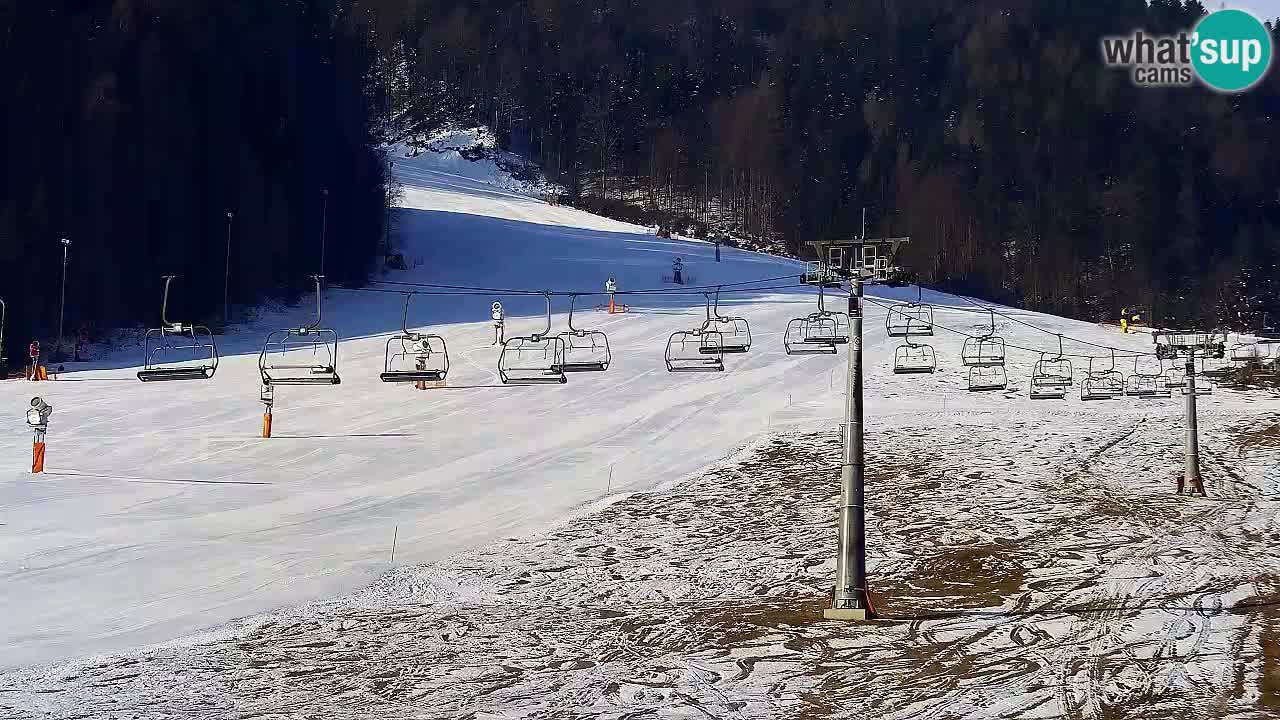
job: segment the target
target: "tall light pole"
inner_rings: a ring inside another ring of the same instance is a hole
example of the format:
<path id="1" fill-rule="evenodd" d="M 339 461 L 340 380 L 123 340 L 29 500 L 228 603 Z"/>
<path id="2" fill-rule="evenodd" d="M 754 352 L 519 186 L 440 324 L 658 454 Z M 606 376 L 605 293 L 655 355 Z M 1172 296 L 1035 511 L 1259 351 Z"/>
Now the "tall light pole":
<path id="1" fill-rule="evenodd" d="M 322 188 L 322 220 L 321 243 L 320 266 L 319 274 L 323 277 L 326 273 L 325 260 L 327 221 L 327 206 L 328 190 Z"/>
<path id="2" fill-rule="evenodd" d="M 60 304 L 58 340 L 56 348 L 59 361 L 62 357 L 63 333 L 64 328 L 65 308 L 65 296 L 67 277 L 68 253 L 70 240 L 62 237 L 61 242 L 64 248 L 64 255 L 62 265 L 62 282 Z"/>
<path id="3" fill-rule="evenodd" d="M 394 162 L 388 157 L 387 173 L 386 202 L 386 211 L 383 254 L 384 252 L 384 266 L 386 262 L 386 258 L 390 255 L 390 242 L 392 202 L 392 183 Z"/>
<path id="4" fill-rule="evenodd" d="M 229 321 L 229 284 L 230 262 L 231 240 L 232 226 L 234 215 L 231 211 L 226 212 L 226 240 L 225 261 L 224 284 L 224 315 L 223 322 L 225 326 Z"/>

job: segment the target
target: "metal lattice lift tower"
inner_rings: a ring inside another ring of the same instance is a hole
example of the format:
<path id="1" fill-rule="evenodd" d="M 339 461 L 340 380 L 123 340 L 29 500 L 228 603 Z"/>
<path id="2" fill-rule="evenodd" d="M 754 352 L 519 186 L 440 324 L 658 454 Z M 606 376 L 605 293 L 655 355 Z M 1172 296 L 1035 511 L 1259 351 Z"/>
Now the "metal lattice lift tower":
<path id="1" fill-rule="evenodd" d="M 837 286 L 847 278 L 851 286 L 848 310 L 850 321 L 847 388 L 843 427 L 843 454 L 836 581 L 831 608 L 824 611 L 824 618 L 836 620 L 866 620 L 874 614 L 867 591 L 865 543 L 863 401 L 862 365 L 863 291 L 865 284 L 900 284 L 901 272 L 894 263 L 899 249 L 910 237 L 882 238 L 866 238 L 865 212 L 862 237 L 845 240 L 809 242 L 820 259 L 802 278 L 803 283 L 828 287 Z"/>

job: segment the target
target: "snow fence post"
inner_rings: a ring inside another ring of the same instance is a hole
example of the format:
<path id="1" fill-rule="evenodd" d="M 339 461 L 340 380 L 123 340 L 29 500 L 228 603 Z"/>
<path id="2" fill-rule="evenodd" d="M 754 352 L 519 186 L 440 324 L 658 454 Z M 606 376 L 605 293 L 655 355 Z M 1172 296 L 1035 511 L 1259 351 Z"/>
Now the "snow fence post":
<path id="1" fill-rule="evenodd" d="M 848 356 L 848 376 L 844 420 L 844 435 L 836 579 L 832 607 L 823 612 L 826 619 L 862 621 L 873 617 L 866 589 L 863 431 L 862 339 L 863 319 L 862 309 L 863 285 L 861 278 L 855 273 L 852 279 L 848 310 L 850 321 L 850 340 Z"/>

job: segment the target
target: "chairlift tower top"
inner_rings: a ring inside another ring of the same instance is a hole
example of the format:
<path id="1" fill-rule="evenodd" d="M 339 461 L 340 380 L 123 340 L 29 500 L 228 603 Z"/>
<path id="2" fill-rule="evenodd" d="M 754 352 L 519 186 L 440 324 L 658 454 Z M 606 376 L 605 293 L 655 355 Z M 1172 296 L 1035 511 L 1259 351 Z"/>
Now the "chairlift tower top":
<path id="1" fill-rule="evenodd" d="M 1188 356 L 1196 358 L 1224 358 L 1227 341 L 1227 332 L 1193 330 L 1171 330 L 1153 332 L 1153 341 L 1156 346 L 1156 354 L 1158 358 L 1169 359 L 1181 356 Z"/>
<path id="2" fill-rule="evenodd" d="M 851 239 L 811 241 L 806 244 L 815 250 L 818 259 L 804 275 L 801 282 L 812 285 L 837 286 L 847 280 L 858 279 L 866 283 L 889 282 L 901 272 L 896 261 L 900 247 L 910 241 L 910 236 L 875 238 L 862 236 Z"/>

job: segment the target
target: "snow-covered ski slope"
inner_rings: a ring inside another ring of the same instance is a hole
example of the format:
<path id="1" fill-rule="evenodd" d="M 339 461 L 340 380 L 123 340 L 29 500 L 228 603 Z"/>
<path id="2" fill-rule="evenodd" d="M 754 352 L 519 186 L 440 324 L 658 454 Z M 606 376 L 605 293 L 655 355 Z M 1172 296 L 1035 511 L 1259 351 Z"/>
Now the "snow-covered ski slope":
<path id="1" fill-rule="evenodd" d="M 509 312 L 508 335 L 534 331 L 543 324 L 541 298 L 506 294 L 418 298 L 409 321 L 446 337 L 452 362 L 447 388 L 425 391 L 379 382 L 385 339 L 400 326 L 400 295 L 329 288 L 325 319 L 344 338 L 339 355 L 341 386 L 278 389 L 272 440 L 262 440 L 256 353 L 266 330 L 304 323 L 312 305 L 268 315 L 221 340 L 223 363 L 211 382 L 138 383 L 136 358 L 117 358 L 112 367 L 67 375 L 54 383 L 0 383 L 0 403 L 12 409 L 10 431 L 0 439 L 5 464 L 0 492 L 0 667 L 17 667 L 174 641 L 239 618 L 358 589 L 386 572 L 394 538 L 396 565 L 428 562 L 554 524 L 607 495 L 651 489 L 687 476 L 776 430 L 831 427 L 840 414 L 845 356 L 785 356 L 781 336 L 789 318 L 811 312 L 815 294 L 791 280 L 788 287 L 724 297 L 721 306 L 750 320 L 755 343 L 747 355 L 727 357 L 723 374 L 670 374 L 661 358 L 668 334 L 702 321 L 702 298 L 662 295 L 626 296 L 629 314 L 581 312 L 576 324 L 607 331 L 614 354 L 609 372 L 574 374 L 565 385 L 506 387 L 498 383 L 487 305 L 500 298 Z M 414 268 L 384 277 L 391 281 L 505 288 L 598 291 L 612 274 L 623 290 L 656 287 L 677 255 L 700 286 L 800 274 L 796 261 L 725 249 L 720 264 L 707 243 L 658 239 L 650 231 L 556 206 L 440 169 L 428 155 L 395 163 L 405 190 L 399 221 L 400 244 Z M 941 370 L 927 377 L 892 374 L 893 350 L 901 341 L 885 337 L 883 302 L 915 296 L 915 290 L 872 289 L 868 306 L 866 391 L 869 426 L 902 425 L 949 408 L 1002 420 L 1049 424 L 1083 415 L 1104 426 L 1134 412 L 1178 416 L 1177 401 L 1119 402 L 1082 412 L 1077 395 L 1061 403 L 1033 403 L 1025 397 L 1034 354 L 1010 350 L 1009 393 L 969 394 L 959 359 L 962 337 L 942 331 L 933 340 Z M 1083 340 L 1147 352 L 1150 338 L 1011 309 L 1018 319 Z M 28 475 L 29 438 L 19 418 L 36 392 L 54 405 L 46 474 Z M 987 322 L 967 301 L 926 293 L 939 325 L 970 332 Z M 998 329 L 1011 344 L 1056 350 L 1056 340 L 1030 327 L 998 318 Z M 1204 423 L 1247 400 L 1221 391 L 1202 403 Z M 553 326 L 564 328 L 566 301 L 558 297 Z M 1095 348 L 1067 342 L 1067 353 L 1099 352 Z"/>

